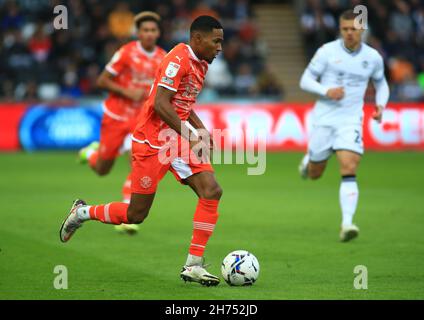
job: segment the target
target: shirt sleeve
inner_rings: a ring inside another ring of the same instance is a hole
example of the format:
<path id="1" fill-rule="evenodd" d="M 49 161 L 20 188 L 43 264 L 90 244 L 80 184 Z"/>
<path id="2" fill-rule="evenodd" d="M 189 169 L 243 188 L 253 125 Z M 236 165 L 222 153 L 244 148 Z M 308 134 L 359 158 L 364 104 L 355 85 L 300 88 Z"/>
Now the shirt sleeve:
<path id="1" fill-rule="evenodd" d="M 181 62 L 177 59 L 176 54 L 172 54 L 165 58 L 165 59 L 162 63 L 162 67 L 160 72 L 158 81 L 158 85 L 172 91 L 177 92 L 182 79 L 187 73 L 187 69 L 188 57 L 180 58 Z M 186 61 L 183 60 L 186 59 Z"/>
<path id="2" fill-rule="evenodd" d="M 301 78 L 300 83 L 300 87 L 301 89 L 321 96 L 325 96 L 327 92 L 327 88 L 323 86 L 320 82 L 317 81 L 317 76 L 316 76 L 311 72 L 309 68 L 307 68 L 304 72 Z"/>
<path id="3" fill-rule="evenodd" d="M 325 53 L 325 49 L 326 48 L 322 47 L 317 50 L 317 51 L 314 56 L 311 60 L 307 68 L 313 75 L 317 77 L 321 76 L 324 71 L 325 71 L 327 64 L 328 56 L 329 55 Z"/>
<path id="4" fill-rule="evenodd" d="M 383 74 L 383 78 L 378 81 L 373 81 L 376 91 L 376 102 L 377 106 L 381 106 L 381 107 L 385 108 L 389 100 L 390 96 L 390 90 L 387 82 Z"/>
<path id="5" fill-rule="evenodd" d="M 121 73 L 124 69 L 126 64 L 126 56 L 123 47 L 116 52 L 115 53 L 110 61 L 106 66 L 105 69 L 110 73 L 115 76 L 116 76 Z"/>
<path id="6" fill-rule="evenodd" d="M 379 54 L 378 57 L 373 74 L 372 75 L 372 80 L 376 82 L 378 82 L 384 79 L 384 63 L 383 59 Z"/>

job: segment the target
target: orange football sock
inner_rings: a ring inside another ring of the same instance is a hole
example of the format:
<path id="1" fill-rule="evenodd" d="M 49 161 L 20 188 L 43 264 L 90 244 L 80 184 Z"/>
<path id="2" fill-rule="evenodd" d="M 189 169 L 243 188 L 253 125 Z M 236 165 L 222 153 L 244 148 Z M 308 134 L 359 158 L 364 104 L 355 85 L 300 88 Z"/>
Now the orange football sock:
<path id="1" fill-rule="evenodd" d="M 127 210 L 129 205 L 125 203 L 116 202 L 103 205 L 91 206 L 89 210 L 90 218 L 93 220 L 98 220 L 104 223 L 118 225 L 122 223 L 128 223 L 127 214 Z"/>
<path id="2" fill-rule="evenodd" d="M 199 256 L 203 256 L 204 251 L 208 241 L 213 232 L 219 215 L 217 211 L 219 202 L 219 200 L 215 200 L 199 199 L 199 201 L 194 215 L 193 222 L 193 234 L 189 251 L 191 255 Z"/>
<path id="3" fill-rule="evenodd" d="M 89 166 L 94 169 L 96 166 L 96 165 L 98 158 L 99 154 L 98 151 L 94 151 L 90 156 L 88 160 Z"/>
<path id="4" fill-rule="evenodd" d="M 131 172 L 127 177 L 124 183 L 122 188 L 122 192 L 123 202 L 128 203 L 130 202 L 131 196 Z"/>

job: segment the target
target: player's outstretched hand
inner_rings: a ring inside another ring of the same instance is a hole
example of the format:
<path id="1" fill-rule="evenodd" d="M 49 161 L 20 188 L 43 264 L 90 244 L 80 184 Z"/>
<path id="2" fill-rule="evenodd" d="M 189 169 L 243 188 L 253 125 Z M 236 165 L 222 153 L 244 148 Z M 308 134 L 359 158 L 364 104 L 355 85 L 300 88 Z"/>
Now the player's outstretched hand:
<path id="1" fill-rule="evenodd" d="M 344 88 L 342 87 L 338 87 L 336 88 L 332 88 L 328 90 L 326 95 L 329 99 L 334 100 L 341 100 L 344 96 Z"/>
<path id="2" fill-rule="evenodd" d="M 382 121 L 383 111 L 383 107 L 379 106 L 375 106 L 375 110 L 372 116 L 374 120 L 375 120 L 379 123 L 383 122 Z"/>

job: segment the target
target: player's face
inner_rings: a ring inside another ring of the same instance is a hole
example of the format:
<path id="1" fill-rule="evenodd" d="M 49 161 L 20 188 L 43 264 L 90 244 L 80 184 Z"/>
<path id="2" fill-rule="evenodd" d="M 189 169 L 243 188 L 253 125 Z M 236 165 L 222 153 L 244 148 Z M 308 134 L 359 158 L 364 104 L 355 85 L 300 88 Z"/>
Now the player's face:
<path id="1" fill-rule="evenodd" d="M 199 48 L 201 48 L 200 52 L 202 56 L 201 58 L 211 64 L 218 54 L 222 51 L 223 33 L 223 29 L 213 29 L 212 32 L 204 33 L 201 35 Z"/>
<path id="2" fill-rule="evenodd" d="M 344 41 L 346 47 L 351 48 L 355 47 L 361 43 L 363 30 L 360 28 L 355 28 L 355 25 L 354 20 L 347 20 L 341 19 L 340 22 L 340 33 Z"/>
<path id="3" fill-rule="evenodd" d="M 153 48 L 156 44 L 157 41 L 160 36 L 160 31 L 158 26 L 156 22 L 152 21 L 145 21 L 141 23 L 141 24 L 138 31 L 138 37 L 142 44 L 144 48 Z"/>

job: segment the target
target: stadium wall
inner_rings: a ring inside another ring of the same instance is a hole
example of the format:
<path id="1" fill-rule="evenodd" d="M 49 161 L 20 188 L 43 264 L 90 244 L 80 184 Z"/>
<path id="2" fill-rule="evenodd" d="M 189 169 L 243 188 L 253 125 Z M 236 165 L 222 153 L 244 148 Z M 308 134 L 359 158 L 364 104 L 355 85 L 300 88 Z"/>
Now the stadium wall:
<path id="1" fill-rule="evenodd" d="M 69 106 L 10 104 L 0 104 L 0 151 L 71 150 L 78 149 L 99 138 L 100 121 L 102 115 L 101 102 L 91 105 L 80 104 Z M 226 130 L 226 137 L 231 137 L 233 142 L 231 147 L 235 147 L 238 138 L 256 136 L 260 132 L 266 135 L 267 147 L 269 151 L 304 151 L 307 145 L 308 135 L 311 127 L 312 103 L 252 103 L 230 103 L 213 103 L 197 105 L 196 110 L 208 128 Z M 372 120 L 373 107 L 367 104 L 364 109 L 364 144 L 368 150 L 385 151 L 424 150 L 424 104 L 414 103 L 394 103 L 389 105 L 384 115 L 384 121 L 381 125 Z"/>

